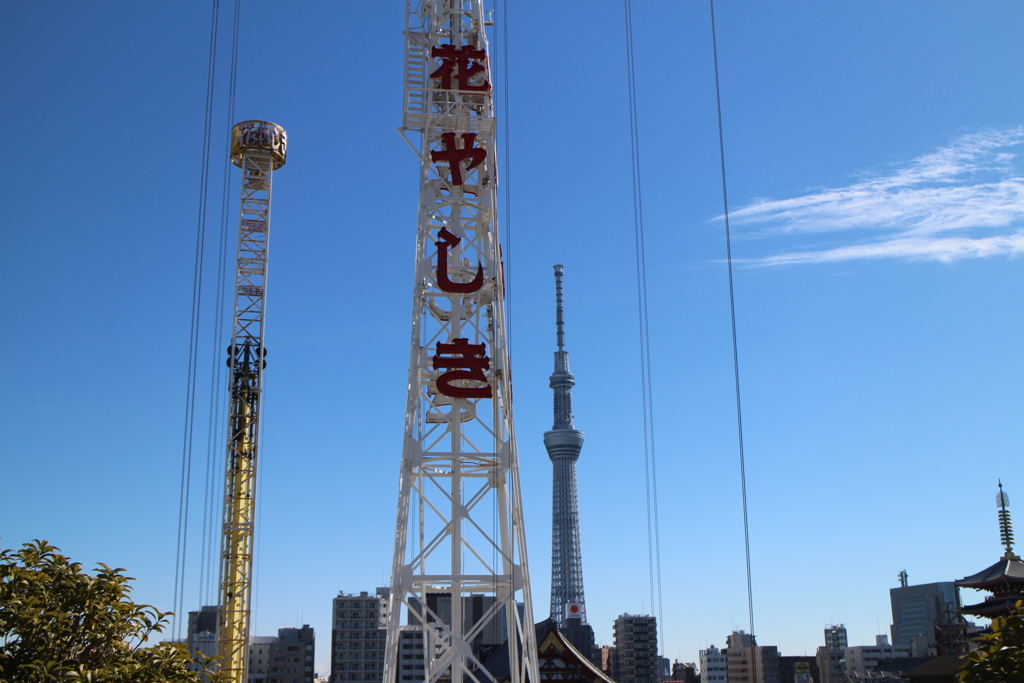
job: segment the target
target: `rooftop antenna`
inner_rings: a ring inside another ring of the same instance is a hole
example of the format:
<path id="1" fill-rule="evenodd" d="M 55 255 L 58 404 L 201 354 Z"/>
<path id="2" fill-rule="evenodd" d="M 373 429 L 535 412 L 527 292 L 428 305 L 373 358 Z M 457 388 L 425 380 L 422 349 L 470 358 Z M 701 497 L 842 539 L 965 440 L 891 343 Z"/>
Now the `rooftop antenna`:
<path id="1" fill-rule="evenodd" d="M 906 588 L 908 585 L 908 572 L 904 569 L 898 575 L 901 588 Z"/>

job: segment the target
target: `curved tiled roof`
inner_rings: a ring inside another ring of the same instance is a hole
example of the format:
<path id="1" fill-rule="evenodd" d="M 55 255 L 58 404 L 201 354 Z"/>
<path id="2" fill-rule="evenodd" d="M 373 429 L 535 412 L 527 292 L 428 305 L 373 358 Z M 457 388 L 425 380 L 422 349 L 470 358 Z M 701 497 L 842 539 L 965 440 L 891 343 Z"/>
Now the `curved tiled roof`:
<path id="1" fill-rule="evenodd" d="M 1021 585 L 1022 590 L 1024 590 L 1024 562 L 1016 557 L 1009 558 L 1003 557 L 999 561 L 982 571 L 955 582 L 957 586 L 984 589 L 1008 583 Z"/>

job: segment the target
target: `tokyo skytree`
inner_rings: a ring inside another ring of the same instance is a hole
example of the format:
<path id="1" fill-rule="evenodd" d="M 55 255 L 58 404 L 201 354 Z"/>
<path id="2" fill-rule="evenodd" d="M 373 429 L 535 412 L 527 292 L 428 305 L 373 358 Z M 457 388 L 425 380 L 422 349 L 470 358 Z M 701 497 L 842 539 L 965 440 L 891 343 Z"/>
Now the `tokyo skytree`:
<path id="1" fill-rule="evenodd" d="M 583 432 L 574 428 L 571 401 L 571 390 L 575 383 L 574 376 L 570 373 L 568 352 L 564 350 L 564 330 L 562 292 L 563 265 L 555 265 L 557 350 L 554 355 L 554 372 L 550 377 L 550 385 L 554 394 L 554 422 L 552 430 L 544 433 L 544 444 L 553 465 L 552 562 L 550 605 L 551 615 L 560 628 L 565 627 L 567 616 L 580 617 L 582 623 L 586 624 L 576 473 L 576 465 L 584 440 Z"/>

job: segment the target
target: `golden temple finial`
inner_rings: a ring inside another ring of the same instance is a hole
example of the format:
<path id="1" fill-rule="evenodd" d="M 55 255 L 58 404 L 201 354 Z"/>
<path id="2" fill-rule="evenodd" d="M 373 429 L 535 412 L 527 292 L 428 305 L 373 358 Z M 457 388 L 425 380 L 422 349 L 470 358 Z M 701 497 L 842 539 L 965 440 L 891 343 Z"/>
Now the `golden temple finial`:
<path id="1" fill-rule="evenodd" d="M 1004 559 L 1020 559 L 1013 551 L 1013 540 L 1012 524 L 1009 509 L 1009 498 L 1002 488 L 1001 480 L 999 480 L 999 491 L 996 498 L 997 506 L 1000 508 L 998 513 L 1001 539 L 1006 551 L 1004 555 Z"/>

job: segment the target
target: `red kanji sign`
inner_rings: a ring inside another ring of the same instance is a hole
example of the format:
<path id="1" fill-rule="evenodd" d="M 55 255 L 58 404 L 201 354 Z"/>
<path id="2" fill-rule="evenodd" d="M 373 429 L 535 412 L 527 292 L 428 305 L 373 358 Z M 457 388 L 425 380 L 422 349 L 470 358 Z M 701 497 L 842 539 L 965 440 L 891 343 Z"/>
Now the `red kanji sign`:
<path id="1" fill-rule="evenodd" d="M 443 162 L 448 164 L 451 174 L 451 183 L 460 187 L 463 183 L 462 162 L 466 160 L 470 162 L 466 169 L 468 171 L 480 165 L 486 157 L 486 149 L 473 147 L 477 133 L 462 133 L 461 137 L 463 144 L 463 148 L 458 148 L 455 138 L 456 133 L 449 132 L 441 134 L 444 150 L 431 151 L 431 160 L 435 163 Z"/>
<path id="2" fill-rule="evenodd" d="M 469 293 L 479 290 L 483 284 L 484 276 L 482 264 L 478 264 L 478 268 L 475 278 L 469 282 L 453 282 L 448 276 L 448 255 L 449 249 L 459 244 L 461 239 L 442 227 L 438 234 L 439 241 L 434 244 L 438 247 L 437 258 L 437 285 L 443 291 L 454 293 Z"/>
<path id="3" fill-rule="evenodd" d="M 492 398 L 492 390 L 484 371 L 490 369 L 489 357 L 486 356 L 485 344 L 469 344 L 467 338 L 455 338 L 450 344 L 441 342 L 437 344 L 437 354 L 433 358 L 433 370 L 449 369 L 437 378 L 436 385 L 439 392 L 444 395 L 457 398 Z M 451 381 L 468 380 L 485 383 L 483 387 L 452 386 Z M 450 354 L 450 357 L 442 357 L 442 354 Z"/>
<path id="4" fill-rule="evenodd" d="M 441 66 L 430 75 L 431 78 L 440 79 L 442 89 L 453 90 L 452 81 L 453 75 L 457 68 L 457 79 L 458 90 L 478 92 L 489 92 L 491 87 L 489 82 L 485 80 L 479 85 L 471 85 L 471 79 L 486 71 L 486 67 L 482 63 L 486 58 L 486 51 L 475 49 L 471 46 L 438 45 L 431 48 L 431 56 L 442 60 Z"/>

